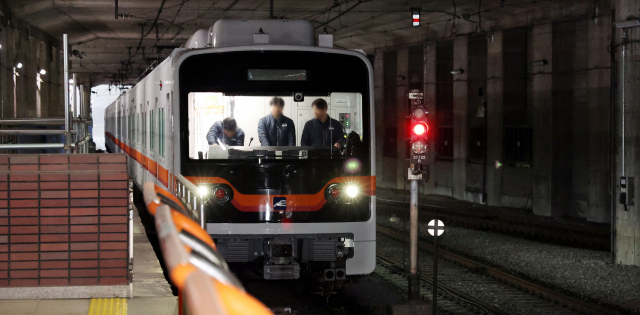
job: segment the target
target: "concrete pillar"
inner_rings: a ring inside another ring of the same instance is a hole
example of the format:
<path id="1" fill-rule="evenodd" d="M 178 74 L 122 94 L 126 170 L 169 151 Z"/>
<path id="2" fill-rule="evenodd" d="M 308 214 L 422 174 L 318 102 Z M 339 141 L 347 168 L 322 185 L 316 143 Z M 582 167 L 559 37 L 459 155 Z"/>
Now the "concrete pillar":
<path id="1" fill-rule="evenodd" d="M 588 24 L 588 53 L 587 68 L 592 70 L 587 73 L 589 125 L 589 166 L 588 207 L 586 215 L 588 221 L 602 223 L 611 221 L 610 173 L 611 160 L 610 155 L 611 138 L 610 133 L 611 124 L 610 83 L 611 79 L 610 58 L 607 48 L 611 42 L 611 21 L 609 15 L 601 18 L 596 22 Z"/>
<path id="2" fill-rule="evenodd" d="M 424 75 L 424 93 L 425 103 L 429 112 L 428 122 L 433 131 L 436 127 L 436 48 L 436 42 L 430 42 L 425 47 L 424 52 L 425 56 Z M 435 162 L 436 142 L 434 137 L 428 138 L 429 148 L 428 161 L 430 178 L 425 185 L 422 185 L 424 193 L 431 194 L 435 194 L 435 184 L 434 175 Z"/>
<path id="3" fill-rule="evenodd" d="M 15 43 L 14 38 L 15 33 L 13 29 L 9 28 L 5 28 L 3 31 L 3 49 L 0 50 L 2 55 L 2 94 L 3 99 L 2 115 L 5 118 L 12 118 L 16 117 L 14 98 L 14 89 L 15 91 L 13 70 L 15 59 Z"/>
<path id="4" fill-rule="evenodd" d="M 615 159 L 616 169 L 613 178 L 618 185 L 620 176 L 635 177 L 636 181 L 640 178 L 640 169 L 636 165 L 640 159 L 640 140 L 638 136 L 638 126 L 640 122 L 640 88 L 640 77 L 636 74 L 640 73 L 640 48 L 636 43 L 626 46 L 626 58 L 622 58 L 622 46 L 617 47 L 616 54 L 617 79 L 618 85 L 616 91 L 616 135 L 615 139 L 616 153 Z M 615 247 L 615 261 L 620 264 L 640 266 L 640 216 L 638 212 L 640 200 L 638 193 L 638 184 L 636 184 L 634 192 L 636 196 L 635 204 L 625 207 L 616 202 L 616 217 L 615 228 L 616 232 Z M 615 18 L 614 23 L 624 21 L 630 16 L 637 16 L 640 9 L 640 1 L 615 0 L 611 2 L 615 8 Z M 637 27 L 628 31 L 628 41 L 640 41 L 640 33 Z M 623 33 L 622 29 L 616 29 L 614 39 L 615 43 L 621 43 Z M 621 187 L 617 186 L 614 195 L 619 196 Z M 624 168 L 622 166 L 624 157 Z"/>
<path id="5" fill-rule="evenodd" d="M 495 166 L 496 162 L 502 161 L 503 153 L 503 136 L 504 132 L 503 109 L 503 33 L 499 30 L 490 35 L 487 45 L 487 75 L 488 79 L 487 84 L 487 132 L 488 136 L 487 143 L 487 205 L 500 206 L 502 193 L 502 169 Z"/>
<path id="6" fill-rule="evenodd" d="M 468 86 L 467 78 L 468 74 L 468 36 L 463 36 L 454 38 L 454 50 L 453 69 L 462 69 L 463 73 L 453 76 L 453 133 L 454 137 L 453 144 L 453 197 L 460 200 L 464 200 L 465 196 L 467 177 L 467 162 L 468 140 L 467 94 Z"/>
<path id="7" fill-rule="evenodd" d="M 406 154 L 406 139 L 405 118 L 408 113 L 408 99 L 409 51 L 408 47 L 400 47 L 397 52 L 397 88 L 396 92 L 397 100 L 397 146 L 396 181 L 397 189 L 402 189 L 404 188 L 407 175 L 408 163 L 405 158 Z"/>
<path id="8" fill-rule="evenodd" d="M 51 70 L 52 68 L 50 79 L 51 88 L 49 88 L 51 104 L 48 108 L 48 113 L 49 117 L 64 117 L 64 89 L 66 84 L 63 85 L 63 77 L 64 67 L 62 46 L 60 47 L 54 47 L 51 52 Z"/>
<path id="9" fill-rule="evenodd" d="M 533 212 L 538 215 L 552 216 L 552 158 L 553 151 L 551 138 L 553 138 L 552 129 L 552 38 L 553 32 L 552 23 L 533 26 L 531 44 L 529 48 L 532 61 L 546 60 L 546 65 L 532 65 L 532 110 L 533 140 L 533 163 L 534 181 L 532 197 Z"/>
<path id="10" fill-rule="evenodd" d="M 378 183 L 381 182 L 383 171 L 383 160 L 384 124 L 384 51 L 381 49 L 376 49 L 375 53 L 374 68 L 374 91 L 375 129 L 376 135 L 375 139 L 376 147 L 376 163 L 372 167 L 376 167 L 376 174 L 378 177 Z"/>
<path id="11" fill-rule="evenodd" d="M 22 47 L 28 50 L 24 51 L 26 55 L 27 63 L 23 69 L 23 75 L 25 90 L 24 102 L 25 110 L 25 117 L 32 118 L 37 117 L 37 108 L 36 104 L 37 86 L 36 74 L 38 73 L 38 67 L 39 63 L 37 58 L 40 41 L 32 37 L 29 37 L 23 42 L 26 45 Z"/>

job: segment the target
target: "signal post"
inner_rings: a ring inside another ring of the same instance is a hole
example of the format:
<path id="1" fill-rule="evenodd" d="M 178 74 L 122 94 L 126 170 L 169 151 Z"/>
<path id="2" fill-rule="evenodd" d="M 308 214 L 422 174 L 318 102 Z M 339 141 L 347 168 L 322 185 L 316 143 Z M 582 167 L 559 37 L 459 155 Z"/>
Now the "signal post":
<path id="1" fill-rule="evenodd" d="M 423 167 L 426 163 L 428 143 L 427 139 L 429 128 L 427 122 L 428 112 L 423 104 L 423 94 L 417 90 L 413 90 L 409 93 L 409 97 L 411 104 L 411 111 L 409 127 L 410 153 L 410 166 L 408 170 L 408 179 L 410 182 L 410 273 L 408 277 L 409 289 L 409 296 L 410 300 L 420 300 L 420 282 L 418 270 L 418 227 L 419 183 L 423 178 Z"/>
<path id="2" fill-rule="evenodd" d="M 426 171 L 429 127 L 427 122 L 428 112 L 423 103 L 424 95 L 420 90 L 411 90 L 409 93 L 409 98 L 411 105 L 411 112 L 409 117 L 405 120 L 407 141 L 409 139 L 410 163 L 407 175 L 410 182 L 410 272 L 408 276 L 408 289 L 409 303 L 401 305 L 394 305 L 391 312 L 395 315 L 408 314 L 429 314 L 429 310 L 426 304 L 420 299 L 420 277 L 418 267 L 418 231 L 419 181 L 427 177 Z"/>

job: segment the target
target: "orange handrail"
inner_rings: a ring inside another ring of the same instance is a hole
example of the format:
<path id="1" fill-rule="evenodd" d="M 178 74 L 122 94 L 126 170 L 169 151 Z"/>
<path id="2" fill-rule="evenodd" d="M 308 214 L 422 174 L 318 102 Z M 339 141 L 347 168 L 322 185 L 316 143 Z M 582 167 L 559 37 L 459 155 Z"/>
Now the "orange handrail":
<path id="1" fill-rule="evenodd" d="M 239 281 L 229 270 L 224 260 L 216 250 L 215 244 L 209 234 L 196 223 L 185 215 L 185 208 L 179 200 L 153 183 L 146 183 L 143 188 L 143 196 L 148 211 L 154 216 L 158 236 L 165 263 L 169 271 L 170 278 L 173 284 L 177 286 L 180 292 L 179 305 L 180 313 L 187 309 L 189 314 L 200 315 L 208 314 L 233 315 L 253 314 L 258 315 L 272 315 L 271 311 L 254 297 L 245 292 Z"/>

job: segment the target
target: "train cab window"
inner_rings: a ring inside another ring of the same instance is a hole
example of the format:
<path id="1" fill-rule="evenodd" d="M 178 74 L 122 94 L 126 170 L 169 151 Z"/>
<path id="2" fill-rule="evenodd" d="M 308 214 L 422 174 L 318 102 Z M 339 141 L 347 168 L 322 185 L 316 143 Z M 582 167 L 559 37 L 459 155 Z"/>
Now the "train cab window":
<path id="1" fill-rule="evenodd" d="M 191 92 L 188 96 L 189 157 L 196 160 L 203 159 L 245 159 L 261 154 L 282 158 L 308 158 L 330 156 L 346 156 L 362 154 L 363 121 L 362 116 L 362 94 L 354 92 L 330 92 L 317 95 L 298 95 L 294 92 L 282 95 L 249 95 L 208 92 Z"/>

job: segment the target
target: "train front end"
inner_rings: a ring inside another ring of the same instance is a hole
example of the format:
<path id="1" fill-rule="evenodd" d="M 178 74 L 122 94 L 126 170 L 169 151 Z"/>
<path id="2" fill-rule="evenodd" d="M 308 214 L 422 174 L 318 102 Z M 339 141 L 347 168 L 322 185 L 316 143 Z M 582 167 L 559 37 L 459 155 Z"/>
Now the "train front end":
<path id="1" fill-rule="evenodd" d="M 373 131 L 372 67 L 366 56 L 358 52 L 299 45 L 254 45 L 217 47 L 188 51 L 175 59 L 176 82 L 179 87 L 179 172 L 197 186 L 205 200 L 204 213 L 206 229 L 217 242 L 219 250 L 228 262 L 257 267 L 266 279 L 297 279 L 303 274 L 309 274 L 326 283 L 341 283 L 351 275 L 370 274 L 375 266 L 375 183 Z M 290 136 L 286 142 L 261 143 L 265 132 L 273 139 L 285 138 L 278 133 L 285 132 Z M 223 124 L 232 118 L 237 128 L 216 133 L 216 123 Z M 288 120 L 274 114 L 273 105 L 274 97 L 284 101 L 282 113 Z M 271 114 L 277 127 L 258 128 L 262 119 L 268 119 Z M 317 106 L 319 98 L 327 104 L 325 117 L 324 109 Z"/>

